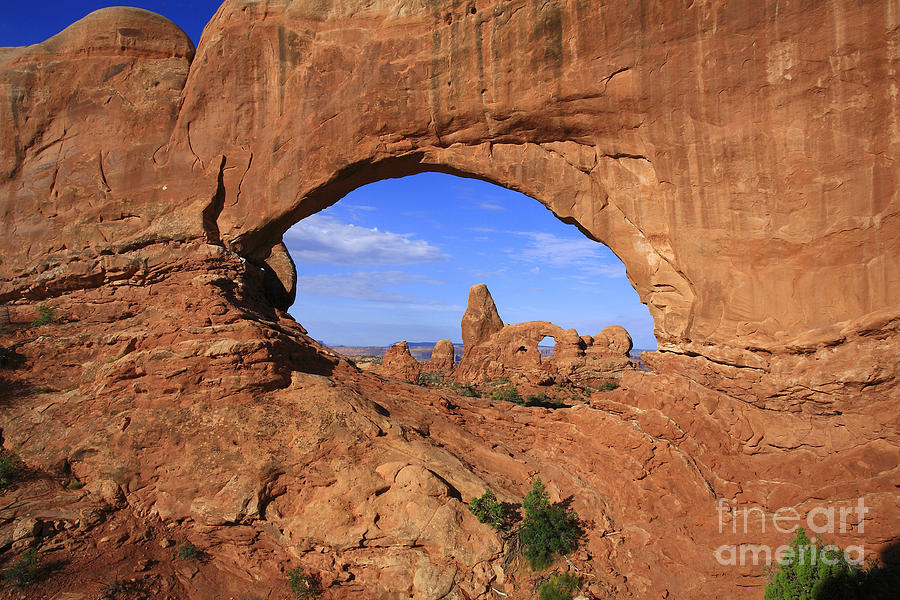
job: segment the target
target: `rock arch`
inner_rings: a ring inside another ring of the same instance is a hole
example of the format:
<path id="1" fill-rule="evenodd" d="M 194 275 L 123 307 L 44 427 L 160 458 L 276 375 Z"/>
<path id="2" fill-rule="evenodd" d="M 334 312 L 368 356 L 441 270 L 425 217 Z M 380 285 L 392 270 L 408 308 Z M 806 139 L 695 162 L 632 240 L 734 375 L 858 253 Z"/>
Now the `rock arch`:
<path id="1" fill-rule="evenodd" d="M 635 13 L 618 4 L 605 8 L 531 0 L 504 0 L 483 5 L 473 14 L 464 2 L 378 4 L 232 0 L 224 3 L 207 28 L 197 51 L 178 28 L 159 17 L 137 9 L 103 9 L 39 46 L 3 50 L 4 148 L 2 156 L 4 223 L 7 227 L 0 297 L 39 296 L 104 282 L 111 271 L 131 273 L 134 266 L 111 264 L 109 255 L 137 265 L 150 243 L 209 239 L 262 266 L 291 224 L 339 199 L 348 189 L 385 177 L 437 170 L 489 180 L 537 198 L 562 219 L 609 246 L 625 263 L 630 279 L 653 316 L 659 345 L 674 368 L 686 357 L 703 356 L 712 377 L 734 368 L 764 375 L 766 391 L 779 398 L 801 390 L 797 367 L 805 355 L 843 343 L 867 345 L 866 331 L 881 330 L 896 316 L 897 194 L 892 165 L 899 135 L 888 124 L 898 102 L 889 92 L 887 43 L 893 17 L 881 2 L 855 7 L 840 15 L 811 0 L 774 15 L 764 6 L 715 7 L 660 5 Z M 852 91 L 839 74 L 828 75 L 834 94 L 783 104 L 819 86 L 816 68 L 792 59 L 800 44 L 824 57 L 834 51 L 832 32 L 851 20 L 855 27 L 843 47 L 854 47 L 856 58 L 838 70 L 867 73 L 867 91 Z M 289 296 L 291 275 L 281 263 L 274 271 Z M 832 383 L 851 389 L 874 372 Z M 833 116 L 826 125 L 810 117 L 823 111 Z M 30 274 L 39 267 L 45 275 L 38 287 Z M 40 101 L 21 90 L 43 89 Z M 37 68 L 52 59 L 52 76 Z M 813 388 L 805 397 L 829 400 Z M 697 59 L 709 47 L 713 61 Z M 822 286 L 824 280 L 847 282 L 840 286 Z"/>
<path id="2" fill-rule="evenodd" d="M 51 301 L 64 320 L 48 342 L 67 360 L 39 366 L 81 387 L 47 401 L 21 396 L 2 411 L 4 440 L 23 441 L 30 460 L 47 468 L 78 447 L 78 467 L 98 481 L 114 476 L 140 514 L 217 525 L 255 519 L 276 487 L 297 501 L 304 485 L 279 481 L 264 456 L 202 461 L 211 448 L 233 458 L 229 440 L 242 433 L 263 391 L 300 420 L 271 429 L 278 450 L 390 440 L 402 445 L 444 435 L 460 415 L 452 403 L 424 405 L 404 387 L 374 399 L 371 384 L 277 309 L 293 291 L 295 274 L 279 246 L 284 230 L 357 186 L 388 176 L 435 170 L 481 178 L 524 192 L 617 253 L 654 318 L 661 351 L 648 362 L 655 375 L 634 374 L 604 410 L 565 415 L 566 429 L 541 429 L 561 447 L 559 476 L 571 490 L 584 492 L 607 532 L 593 556 L 612 556 L 629 571 L 613 589 L 636 596 L 721 596 L 723 582 L 759 575 L 704 563 L 719 544 L 713 507 L 717 495 L 773 511 L 823 498 L 866 498 L 878 527 L 866 528 L 865 539 L 882 545 L 896 533 L 896 401 L 900 234 L 896 167 L 900 145 L 896 83 L 898 18 L 892 2 L 692 3 L 472 0 L 228 0 L 214 16 L 197 49 L 176 25 L 145 10 L 118 8 L 99 10 L 41 45 L 0 49 L 0 301 L 9 305 L 13 324 L 30 323 L 39 302 Z M 443 448 L 428 447 L 429 464 L 454 474 L 452 490 L 419 466 L 379 462 L 375 452 L 305 517 L 284 519 L 285 544 L 310 539 L 306 526 L 319 519 L 368 526 L 335 509 L 349 495 L 376 499 L 385 511 L 426 495 L 432 515 L 450 498 L 477 495 L 486 484 L 447 451 L 464 438 L 483 472 L 508 464 L 516 476 L 500 482 L 511 494 L 540 459 L 521 449 L 503 457 L 476 436 L 449 434 Z M 438 578 L 421 549 L 406 547 L 403 574 L 372 589 Z M 162 405 L 183 427 L 116 420 L 122 409 L 153 418 Z M 185 462 L 140 453 L 159 446 L 187 443 Z M 359 539 L 330 539 L 309 548 L 357 547 Z M 461 569 L 434 554 L 450 573 L 472 572 L 478 554 Z M 305 471 L 309 457 L 287 455 L 293 474 Z M 29 362 L 43 361 L 44 349 L 16 347 Z M 435 548 L 464 547 L 458 538 L 436 536 Z M 626 456 L 627 471 L 597 473 L 596 464 L 617 465 Z M 458 505 L 442 522 L 466 522 Z M 383 519 L 393 541 L 406 535 Z M 196 419 L 205 409 L 229 419 Z M 692 525 L 673 534 L 672 518 Z M 724 595 L 757 593 L 734 585 Z M 506 437 L 518 449 L 518 429 Z M 416 415 L 435 410 L 428 424 Z"/>

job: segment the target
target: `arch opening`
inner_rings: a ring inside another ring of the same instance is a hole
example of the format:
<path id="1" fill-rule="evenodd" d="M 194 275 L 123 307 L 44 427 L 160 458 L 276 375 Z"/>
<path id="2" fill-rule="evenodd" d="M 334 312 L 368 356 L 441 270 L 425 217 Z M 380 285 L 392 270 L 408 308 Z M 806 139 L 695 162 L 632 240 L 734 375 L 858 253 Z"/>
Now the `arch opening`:
<path id="1" fill-rule="evenodd" d="M 661 349 L 679 351 L 683 343 L 690 343 L 695 296 L 693 286 L 677 263 L 671 247 L 650 236 L 657 221 L 648 209 L 649 182 L 657 180 L 652 163 L 637 155 L 604 154 L 597 147 L 574 141 L 530 143 L 494 141 L 472 145 L 422 146 L 413 150 L 384 147 L 373 155 L 347 163 L 347 157 L 334 157 L 298 170 L 296 164 L 287 169 L 283 158 L 279 160 L 277 185 L 263 193 L 276 198 L 271 201 L 257 200 L 260 213 L 230 211 L 228 202 L 221 217 L 229 234 L 222 238 L 225 245 L 258 264 L 280 243 L 283 235 L 295 224 L 331 206 L 350 193 L 374 182 L 423 174 L 444 174 L 491 183 L 536 199 L 559 220 L 578 229 L 587 238 L 608 247 L 628 268 L 626 276 L 643 304 L 647 305 L 654 322 L 654 341 Z M 647 223 L 652 224 L 649 233 L 644 230 Z"/>
<path id="2" fill-rule="evenodd" d="M 538 342 L 538 349 L 541 355 L 542 359 L 552 358 L 554 356 L 556 347 L 558 341 L 551 336 L 546 336 Z"/>
<path id="3" fill-rule="evenodd" d="M 591 335 L 610 325 L 621 325 L 634 333 L 637 348 L 656 349 L 652 318 L 626 275 L 624 264 L 606 246 L 588 238 L 532 198 L 481 178 L 465 177 L 436 169 L 408 176 L 388 177 L 353 188 L 338 200 L 316 203 L 327 206 L 301 219 L 284 233 L 284 242 L 299 270 L 297 298 L 289 310 L 314 338 L 330 346 L 358 348 L 384 348 L 399 340 L 408 340 L 411 353 L 425 356 L 437 340 L 446 339 L 462 347 L 459 327 L 470 285 L 486 283 L 496 299 L 505 322 L 547 321 Z M 544 338 L 539 352 L 552 357 L 557 340 Z M 350 177 L 351 182 L 372 179 L 373 172 Z M 340 185 L 350 187 L 347 179 Z"/>

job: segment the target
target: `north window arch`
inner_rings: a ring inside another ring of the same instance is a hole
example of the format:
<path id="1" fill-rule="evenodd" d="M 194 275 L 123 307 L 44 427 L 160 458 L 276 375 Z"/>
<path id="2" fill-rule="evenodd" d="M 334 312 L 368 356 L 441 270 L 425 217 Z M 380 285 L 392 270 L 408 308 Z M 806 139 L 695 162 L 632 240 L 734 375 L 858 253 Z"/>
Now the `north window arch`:
<path id="1" fill-rule="evenodd" d="M 474 146 L 459 145 L 402 153 L 338 168 L 314 186 L 302 188 L 290 203 L 280 194 L 277 202 L 267 203 L 264 216 L 245 212 L 230 217 L 228 197 L 219 221 L 226 220 L 220 230 L 236 232 L 231 236 L 223 234 L 223 243 L 244 256 L 262 262 L 282 241 L 282 236 L 296 223 L 333 205 L 352 191 L 375 182 L 425 173 L 439 173 L 483 181 L 526 195 L 548 208 L 557 219 L 576 228 L 590 240 L 604 244 L 625 263 L 628 279 L 654 320 L 654 334 L 660 348 L 672 348 L 691 326 L 691 308 L 694 296 L 693 288 L 681 272 L 676 269 L 664 249 L 656 248 L 635 222 L 610 200 L 609 192 L 590 171 L 614 173 L 607 183 L 616 184 L 615 195 L 632 192 L 639 201 L 641 197 L 641 183 L 648 175 L 640 170 L 650 168 L 646 161 L 636 158 L 599 158 L 595 149 L 577 143 L 566 143 L 482 144 Z M 578 152 L 594 156 L 583 159 L 583 165 L 579 165 Z M 226 223 L 235 217 L 241 222 Z M 602 202 L 588 199 L 605 198 Z"/>
<path id="2" fill-rule="evenodd" d="M 585 237 L 579 230 L 556 218 L 539 203 L 521 193 L 485 181 L 436 171 L 430 171 L 400 178 L 387 178 L 353 189 L 338 202 L 296 223 L 282 237 L 299 268 L 299 294 L 290 311 L 314 338 L 332 345 L 386 346 L 401 339 L 424 343 L 446 338 L 459 343 L 459 320 L 465 308 L 466 292 L 473 283 L 487 283 L 501 307 L 504 320 L 513 323 L 545 319 L 590 335 L 616 323 L 633 332 L 638 348 L 655 349 L 651 317 L 626 276 L 624 264 L 608 248 Z"/>

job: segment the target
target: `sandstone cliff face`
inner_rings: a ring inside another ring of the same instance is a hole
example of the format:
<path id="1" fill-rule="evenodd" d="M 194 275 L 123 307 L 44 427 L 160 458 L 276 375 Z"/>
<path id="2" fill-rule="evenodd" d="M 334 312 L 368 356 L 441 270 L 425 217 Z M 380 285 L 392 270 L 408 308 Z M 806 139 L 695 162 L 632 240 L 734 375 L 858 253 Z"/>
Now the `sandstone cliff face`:
<path id="1" fill-rule="evenodd" d="M 212 19 L 189 71 L 191 44 L 171 23 L 132 9 L 101 11 L 44 44 L 3 53 L 3 142 L 4 268 L 0 297 L 40 296 L 129 275 L 144 256 L 133 251 L 150 243 L 205 238 L 262 265 L 289 226 L 367 181 L 431 169 L 481 177 L 529 194 L 590 237 L 608 244 L 626 264 L 629 278 L 651 310 L 662 350 L 711 359 L 705 367 L 728 380 L 732 366 L 764 374 L 762 388 L 775 400 L 793 395 L 828 403 L 831 395 L 792 376 L 811 352 L 823 363 L 849 337 L 872 364 L 881 352 L 871 333 L 894 331 L 898 265 L 897 193 L 892 161 L 898 146 L 897 97 L 892 94 L 897 28 L 889 1 L 837 7 L 810 0 L 779 9 L 749 4 L 703 2 L 684 8 L 670 3 L 637 9 L 537 2 L 389 4 L 272 2 L 226 2 Z M 841 370 L 839 360 L 830 385 L 849 393 L 880 376 L 876 369 Z M 690 361 L 671 361 L 691 374 Z"/>
<path id="2" fill-rule="evenodd" d="M 0 303 L 8 305 L 13 326 L 3 331 L 0 346 L 16 346 L 16 369 L 4 369 L 0 422 L 6 447 L 18 446 L 29 464 L 49 470 L 64 458 L 87 483 L 111 481 L 122 490 L 130 518 L 186 527 L 215 557 L 201 584 L 184 577 L 185 597 L 209 588 L 240 595 L 259 573 L 280 574 L 293 559 L 330 577 L 334 597 L 467 597 L 500 585 L 516 597 L 495 541 L 459 503 L 489 485 L 506 501 L 522 496 L 529 477 L 541 472 L 556 498 L 574 497 L 578 511 L 596 524 L 577 563 L 596 576 L 601 593 L 637 597 L 759 597 L 760 569 L 721 567 L 709 557 L 723 541 L 716 528 L 716 499 L 773 510 L 783 506 L 848 505 L 864 497 L 873 520 L 841 540 L 876 549 L 896 536 L 900 511 L 893 480 L 900 457 L 896 419 L 900 234 L 896 169 L 899 136 L 896 85 L 900 28 L 893 3 L 671 3 L 494 1 L 480 2 L 232 1 L 221 6 L 197 48 L 167 19 L 136 9 L 103 9 L 37 46 L 0 50 Z M 378 380 L 319 346 L 283 311 L 296 288 L 296 273 L 280 242 L 285 229 L 363 183 L 429 169 L 480 177 L 526 193 L 618 254 L 653 317 L 662 352 L 644 357 L 655 373 L 630 373 L 619 390 L 571 411 L 502 407 Z M 61 319 L 41 331 L 28 327 L 40 302 L 52 303 Z M 770 531 L 758 543 L 782 543 Z"/>

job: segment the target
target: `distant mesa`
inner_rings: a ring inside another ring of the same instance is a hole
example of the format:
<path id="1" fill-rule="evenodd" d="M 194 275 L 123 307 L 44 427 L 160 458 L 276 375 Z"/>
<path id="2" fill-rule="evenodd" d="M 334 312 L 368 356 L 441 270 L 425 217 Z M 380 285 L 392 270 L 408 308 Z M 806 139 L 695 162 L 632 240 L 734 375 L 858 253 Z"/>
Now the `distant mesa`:
<path id="1" fill-rule="evenodd" d="M 637 363 L 628 356 L 633 346 L 631 337 L 622 326 L 609 326 L 597 335 L 579 335 L 575 329 L 566 330 L 548 321 L 533 321 L 515 324 L 504 324 L 489 290 L 485 284 L 476 284 L 470 289 L 467 309 L 461 322 L 464 353 L 459 364 L 455 364 L 455 348 L 450 340 L 441 340 L 435 346 L 430 360 L 421 363 L 412 356 L 407 341 L 396 342 L 387 352 L 377 371 L 384 375 L 413 382 L 424 372 L 440 373 L 443 379 L 467 383 L 478 383 L 504 377 L 513 382 L 541 385 L 569 383 L 581 386 L 598 386 L 611 379 L 619 379 L 623 372 L 636 369 Z M 553 356 L 544 356 L 537 345 L 548 336 L 555 340 Z"/>

